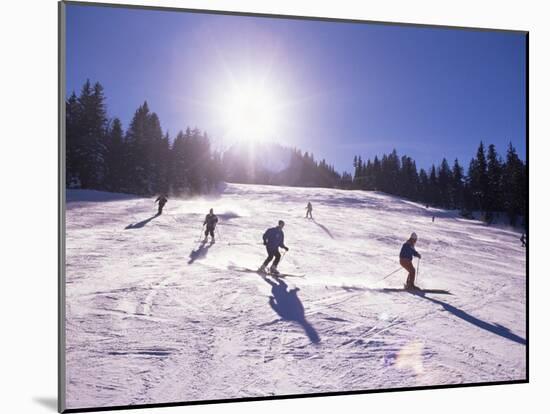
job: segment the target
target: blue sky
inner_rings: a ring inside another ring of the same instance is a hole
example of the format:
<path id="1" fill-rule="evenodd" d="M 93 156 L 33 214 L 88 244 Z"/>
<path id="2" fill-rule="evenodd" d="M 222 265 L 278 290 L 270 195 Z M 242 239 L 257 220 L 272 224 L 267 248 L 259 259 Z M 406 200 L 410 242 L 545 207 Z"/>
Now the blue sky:
<path id="1" fill-rule="evenodd" d="M 231 85 L 262 84 L 277 100 L 278 126 L 268 139 L 315 153 L 316 159 L 325 158 L 340 171 L 350 170 L 354 154 L 369 158 L 397 149 L 399 155 L 408 154 L 416 160 L 418 166 L 426 168 L 445 157 L 452 162 L 456 156 L 466 168 L 481 141 L 495 144 L 503 157 L 509 141 L 515 146 L 521 158 L 525 159 L 526 144 L 525 77 L 525 36 L 519 33 L 479 31 L 218 15 L 74 5 L 67 5 L 67 91 L 78 93 L 86 78 L 104 85 L 109 117 L 119 117 L 125 129 L 138 106 L 146 99 L 150 108 L 159 115 L 163 129 L 173 135 L 189 126 L 206 130 L 218 148 L 226 148 L 233 142 L 221 118 L 222 97 L 227 95 Z"/>

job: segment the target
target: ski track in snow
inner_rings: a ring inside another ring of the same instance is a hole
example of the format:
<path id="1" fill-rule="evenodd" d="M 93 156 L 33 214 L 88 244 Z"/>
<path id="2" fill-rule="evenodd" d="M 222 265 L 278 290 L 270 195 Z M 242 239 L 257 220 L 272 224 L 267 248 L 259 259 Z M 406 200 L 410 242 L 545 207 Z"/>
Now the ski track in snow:
<path id="1" fill-rule="evenodd" d="M 526 257 L 515 231 L 458 218 L 456 212 L 434 209 L 380 193 L 312 188 L 295 188 L 228 184 L 221 196 L 186 200 L 170 199 L 162 216 L 154 217 L 153 199 L 81 190 L 68 190 L 66 248 L 67 408 L 158 403 L 216 399 L 524 379 L 526 375 Z M 285 243 L 291 248 L 281 262 L 280 271 L 307 276 L 277 279 L 234 270 L 233 266 L 256 269 L 266 256 L 260 236 L 280 219 L 285 219 Z M 384 281 L 380 280 L 399 266 L 397 257 L 402 243 L 413 230 L 419 234 L 418 250 L 422 255 L 418 284 L 425 288 L 448 290 L 450 294 L 417 295 L 383 288 L 401 288 L 406 277 L 404 269 Z M 198 243 L 202 221 L 210 206 L 221 217 L 215 245 Z M 304 219 L 306 202 L 312 201 L 314 220 Z"/>

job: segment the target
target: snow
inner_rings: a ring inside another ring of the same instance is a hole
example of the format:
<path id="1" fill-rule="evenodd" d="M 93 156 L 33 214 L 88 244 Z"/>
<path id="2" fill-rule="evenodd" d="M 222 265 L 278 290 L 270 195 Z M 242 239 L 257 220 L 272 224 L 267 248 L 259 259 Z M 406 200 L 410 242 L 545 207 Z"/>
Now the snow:
<path id="1" fill-rule="evenodd" d="M 517 232 L 459 218 L 455 212 L 434 209 L 376 192 L 228 184 L 219 196 L 183 200 L 169 199 L 163 215 L 155 217 L 154 200 L 127 195 L 67 189 L 66 234 L 66 326 L 67 408 L 144 404 L 449 384 L 526 379 L 526 256 Z M 285 220 L 285 242 L 290 248 L 278 268 L 283 272 L 306 277 L 288 277 L 279 280 L 236 269 L 259 267 L 266 255 L 260 239 L 266 229 L 275 225 L 279 219 Z M 416 248 L 422 255 L 417 284 L 436 293 L 412 294 L 401 290 L 406 277 L 405 270 L 381 280 L 399 267 L 397 256 L 402 244 L 413 230 L 420 236 Z M 202 223 L 210 207 L 220 216 L 216 245 L 198 243 Z M 307 200 L 312 202 L 314 220 L 304 219 Z"/>

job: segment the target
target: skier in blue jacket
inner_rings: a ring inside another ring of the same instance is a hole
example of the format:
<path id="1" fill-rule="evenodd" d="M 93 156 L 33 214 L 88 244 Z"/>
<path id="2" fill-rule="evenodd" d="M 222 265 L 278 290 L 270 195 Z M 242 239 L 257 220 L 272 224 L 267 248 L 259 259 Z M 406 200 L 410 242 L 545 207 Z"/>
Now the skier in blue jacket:
<path id="1" fill-rule="evenodd" d="M 418 287 L 414 285 L 416 271 L 412 263 L 413 256 L 421 258 L 421 255 L 416 251 L 414 247 L 417 241 L 417 235 L 413 232 L 410 237 L 402 246 L 399 257 L 400 257 L 400 265 L 408 271 L 408 275 L 405 286 L 407 290 L 417 289 Z"/>
<path id="2" fill-rule="evenodd" d="M 278 248 L 282 248 L 288 251 L 288 247 L 284 243 L 284 234 L 282 230 L 285 224 L 283 220 L 279 220 L 277 227 L 270 228 L 264 233 L 263 238 L 263 242 L 266 247 L 267 252 L 268 256 L 261 266 L 258 271 L 265 272 L 266 268 L 273 258 L 276 258 L 270 268 L 270 272 L 273 274 L 278 274 L 277 266 L 281 258 L 281 255 Z"/>

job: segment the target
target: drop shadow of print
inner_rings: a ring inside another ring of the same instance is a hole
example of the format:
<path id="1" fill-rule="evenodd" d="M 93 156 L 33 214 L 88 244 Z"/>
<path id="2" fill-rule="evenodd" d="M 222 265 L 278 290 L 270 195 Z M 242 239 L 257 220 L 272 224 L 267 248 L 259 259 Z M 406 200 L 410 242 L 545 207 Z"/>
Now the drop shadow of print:
<path id="1" fill-rule="evenodd" d="M 35 397 L 34 396 L 33 401 L 39 404 L 53 412 L 57 412 L 58 408 L 58 403 L 57 398 L 51 397 Z"/>

